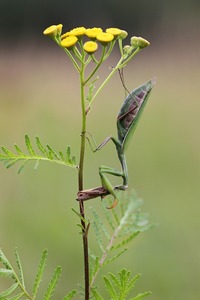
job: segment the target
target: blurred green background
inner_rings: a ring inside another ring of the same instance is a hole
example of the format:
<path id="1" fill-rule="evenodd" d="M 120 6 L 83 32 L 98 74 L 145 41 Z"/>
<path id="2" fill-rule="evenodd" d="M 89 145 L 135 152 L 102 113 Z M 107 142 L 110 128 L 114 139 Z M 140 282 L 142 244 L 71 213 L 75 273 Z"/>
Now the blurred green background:
<path id="1" fill-rule="evenodd" d="M 50 1 L 0 0 L 0 31 L 1 35 L 0 62 L 0 144 L 12 149 L 14 143 L 24 145 L 24 136 L 27 132 L 32 138 L 38 135 L 44 144 L 48 143 L 56 149 L 64 150 L 67 145 L 71 145 L 73 153 L 78 157 L 80 136 L 80 113 L 78 77 L 64 53 L 50 40 L 42 36 L 42 31 L 51 24 L 63 23 L 65 32 L 75 26 L 118 27 L 128 30 L 129 36 L 136 35 L 142 36 L 151 41 L 151 46 L 140 53 L 124 70 L 127 88 L 131 89 L 155 76 L 157 77 L 157 83 L 127 153 L 127 158 L 129 169 L 129 188 L 135 188 L 139 196 L 145 199 L 143 210 L 148 212 L 151 222 L 160 224 L 156 228 L 139 236 L 131 245 L 128 253 L 105 271 L 128 266 L 134 273 L 143 273 L 142 278 L 136 287 L 138 291 L 152 290 L 153 294 L 148 299 L 183 300 L 195 300 L 200 298 L 200 245 L 199 237 L 200 225 L 199 219 L 200 209 L 199 199 L 200 185 L 199 93 L 200 71 L 200 2 L 196 0 L 188 1 L 110 1 Z M 42 249 L 48 248 L 49 252 L 48 272 L 52 272 L 58 264 L 63 265 L 63 275 L 55 299 L 61 299 L 66 290 L 76 287 L 77 282 L 82 282 L 82 245 L 76 224 L 78 221 L 70 207 L 77 208 L 76 197 L 77 182 L 75 170 L 49 164 L 41 163 L 37 172 L 33 171 L 32 166 L 28 166 L 21 175 L 17 175 L 17 168 L 7 170 L 0 164 L 0 246 L 14 262 L 14 249 L 17 245 L 28 279 L 28 287 L 33 279 Z M 110 134 L 116 135 L 115 121 L 117 114 L 124 97 L 123 89 L 117 73 L 98 98 L 91 112 L 87 128 L 93 134 L 99 143 Z M 108 145 L 94 156 L 87 147 L 86 166 L 90 176 L 85 179 L 85 188 L 99 185 L 98 166 L 102 164 L 119 168 L 118 162 L 112 145 Z M 116 59 L 114 55 L 99 74 L 101 78 L 109 73 L 109 67 L 114 65 Z M 87 204 L 87 208 L 92 205 L 101 211 L 101 205 L 99 199 Z M 0 281 L 0 290 L 4 284 Z"/>

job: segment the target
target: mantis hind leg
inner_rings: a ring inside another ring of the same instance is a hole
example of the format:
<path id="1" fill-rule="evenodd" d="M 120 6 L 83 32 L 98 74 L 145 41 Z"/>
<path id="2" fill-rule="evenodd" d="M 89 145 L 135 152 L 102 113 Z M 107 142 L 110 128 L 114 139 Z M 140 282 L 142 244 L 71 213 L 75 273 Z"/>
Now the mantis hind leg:
<path id="1" fill-rule="evenodd" d="M 110 209 L 115 207 L 119 201 L 118 196 L 116 192 L 114 187 L 113 186 L 110 181 L 105 174 L 108 174 L 124 178 L 124 173 L 120 171 L 116 170 L 106 166 L 100 166 L 99 169 L 99 174 L 101 179 L 102 185 L 105 188 L 109 191 L 112 196 L 113 194 L 114 200 L 114 201 L 111 207 L 109 207 Z M 125 186 L 123 189 L 122 187 L 121 190 L 125 190 Z M 116 189 L 120 189 L 121 188 L 118 188 Z"/>

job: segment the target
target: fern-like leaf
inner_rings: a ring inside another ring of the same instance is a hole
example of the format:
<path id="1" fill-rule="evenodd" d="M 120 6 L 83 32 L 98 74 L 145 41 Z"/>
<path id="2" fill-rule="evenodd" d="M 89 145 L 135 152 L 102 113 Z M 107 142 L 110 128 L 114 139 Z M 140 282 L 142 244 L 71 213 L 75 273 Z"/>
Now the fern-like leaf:
<path id="1" fill-rule="evenodd" d="M 18 287 L 19 286 L 18 283 L 15 283 L 7 289 L 0 293 L 0 300 L 7 299 L 7 297 L 13 293 Z"/>
<path id="2" fill-rule="evenodd" d="M 21 297 L 25 296 L 24 295 L 23 291 L 22 293 L 18 293 L 18 294 L 9 298 L 8 300 L 12 300 L 25 299 Z M 8 299 L 3 299 L 6 300 Z"/>
<path id="3" fill-rule="evenodd" d="M 28 150 L 31 156 L 34 156 L 32 157 L 36 156 L 35 152 L 33 148 L 32 144 L 28 135 L 25 135 L 25 143 Z"/>
<path id="4" fill-rule="evenodd" d="M 24 276 L 22 267 L 19 255 L 17 251 L 17 248 L 15 251 L 16 262 L 19 270 L 19 278 L 21 283 L 23 287 L 24 289 L 25 287 Z"/>
<path id="5" fill-rule="evenodd" d="M 67 294 L 63 299 L 64 300 L 70 300 L 77 294 L 77 290 L 73 290 Z"/>
<path id="6" fill-rule="evenodd" d="M 108 276 L 103 276 L 105 286 L 109 294 L 111 299 L 116 300 L 121 299 L 126 300 L 128 296 L 133 289 L 135 285 L 135 282 L 140 278 L 139 274 L 131 278 L 131 272 L 124 268 L 118 273 L 118 277 L 112 273 L 111 274 L 110 272 Z M 138 300 L 150 294 L 150 292 L 144 292 L 146 293 L 141 293 L 137 295 L 137 296 L 133 298 L 129 298 L 128 300 Z"/>
<path id="7" fill-rule="evenodd" d="M 0 269 L 0 277 L 8 277 L 13 276 L 13 271 L 9 269 L 1 268 Z"/>
<path id="8" fill-rule="evenodd" d="M 91 291 L 91 293 L 94 299 L 97 300 L 104 300 L 98 292 L 96 288 L 92 288 Z"/>
<path id="9" fill-rule="evenodd" d="M 0 152 L 0 161 L 4 162 L 6 168 L 9 168 L 17 163 L 21 161 L 21 164 L 18 170 L 18 173 L 21 173 L 27 163 L 31 161 L 35 161 L 35 164 L 34 169 L 37 169 L 40 161 L 48 161 L 74 168 L 77 168 L 75 156 L 71 156 L 71 150 L 69 146 L 68 146 L 66 151 L 66 155 L 64 155 L 62 151 L 56 152 L 51 146 L 47 145 L 46 147 L 42 145 L 41 141 L 37 136 L 36 139 L 36 145 L 38 149 L 43 154 L 41 155 L 37 154 L 30 139 L 28 135 L 25 135 L 25 143 L 28 154 L 21 150 L 21 149 L 16 143 L 14 146 L 17 153 L 18 154 L 16 154 L 9 150 L 5 147 L 1 146 L 2 152 L 1 154 Z"/>
<path id="10" fill-rule="evenodd" d="M 131 300 L 140 300 L 147 296 L 148 296 L 152 293 L 149 291 L 147 292 L 138 294 L 136 297 L 128 299 Z"/>
<path id="11" fill-rule="evenodd" d="M 33 285 L 32 294 L 29 294 L 25 287 L 24 278 L 21 262 L 18 253 L 16 249 L 15 254 L 16 263 L 18 268 L 18 272 L 16 272 L 0 248 L 0 261 L 4 266 L 4 268 L 0 268 L 0 276 L 5 277 L 11 277 L 15 283 L 8 288 L 0 293 L 0 300 L 2 300 L 35 299 L 41 282 L 44 275 L 44 270 L 46 265 L 47 257 L 47 250 L 44 250 L 42 254 L 37 272 Z M 53 274 L 49 284 L 44 295 L 43 300 L 50 300 L 52 297 L 58 282 L 58 280 L 61 274 L 61 268 L 59 265 L 55 270 Z M 73 290 L 65 296 L 63 300 L 70 300 L 78 292 L 75 290 Z"/>
<path id="12" fill-rule="evenodd" d="M 129 249 L 125 248 L 123 249 L 117 253 L 109 259 L 105 260 L 102 265 L 103 266 L 104 266 L 114 261 L 118 258 L 125 252 Z"/>
<path id="13" fill-rule="evenodd" d="M 50 283 L 46 291 L 44 296 L 44 300 L 50 300 L 53 295 L 55 289 L 57 285 L 59 278 L 61 274 L 61 268 L 59 265 L 55 270 L 52 276 L 51 282 Z"/>
<path id="14" fill-rule="evenodd" d="M 44 250 L 42 254 L 41 258 L 37 272 L 34 283 L 32 293 L 34 298 L 35 298 L 40 284 L 42 280 L 42 278 L 46 264 L 47 258 L 48 253 L 47 250 Z"/>
<path id="15" fill-rule="evenodd" d="M 116 300 L 118 300 L 119 299 L 117 294 L 115 290 L 112 282 L 107 276 L 103 276 L 104 282 L 107 290 L 111 298 L 111 299 Z"/>
<path id="16" fill-rule="evenodd" d="M 139 233 L 146 230 L 150 227 L 148 223 L 147 215 L 141 213 L 140 208 L 142 201 L 138 199 L 134 192 L 128 197 L 126 197 L 120 201 L 123 203 L 114 209 L 108 210 L 105 206 L 105 220 L 108 223 L 102 221 L 102 216 L 100 217 L 97 212 L 93 208 L 93 213 L 94 221 L 91 222 L 91 227 L 93 228 L 97 241 L 98 246 L 101 252 L 101 256 L 98 258 L 99 262 L 97 266 L 93 264 L 93 268 L 91 270 L 91 287 L 92 287 L 101 267 L 116 260 L 119 257 L 127 250 L 127 245 L 138 236 Z"/>

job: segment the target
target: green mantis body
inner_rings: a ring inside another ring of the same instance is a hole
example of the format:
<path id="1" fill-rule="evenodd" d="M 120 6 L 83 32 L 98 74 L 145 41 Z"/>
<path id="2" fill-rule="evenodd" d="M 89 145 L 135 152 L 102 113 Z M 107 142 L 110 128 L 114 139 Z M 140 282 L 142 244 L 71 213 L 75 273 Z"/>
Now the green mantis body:
<path id="1" fill-rule="evenodd" d="M 148 99 L 154 83 L 153 81 L 149 81 L 135 89 L 126 97 L 118 115 L 117 120 L 117 125 L 118 139 L 113 137 L 109 137 L 99 145 L 95 151 L 100 150 L 109 140 L 113 141 L 116 147 L 117 153 L 121 166 L 121 171 L 116 170 L 106 166 L 99 166 L 99 173 L 103 187 L 109 191 L 109 193 L 113 195 L 115 200 L 112 206 L 113 207 L 115 206 L 118 200 L 118 196 L 115 190 L 126 190 L 128 182 L 128 172 L 125 154 L 125 150 L 126 150 L 132 137 Z M 122 177 L 123 182 L 122 185 L 117 186 L 113 187 L 113 186 L 107 177 L 106 174 Z"/>

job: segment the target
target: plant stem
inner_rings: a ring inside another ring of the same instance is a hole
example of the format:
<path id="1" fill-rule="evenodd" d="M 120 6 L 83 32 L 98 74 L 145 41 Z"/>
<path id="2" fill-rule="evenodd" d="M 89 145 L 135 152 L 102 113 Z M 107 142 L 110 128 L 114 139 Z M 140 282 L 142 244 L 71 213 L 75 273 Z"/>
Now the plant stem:
<path id="1" fill-rule="evenodd" d="M 82 118 L 82 127 L 81 136 L 80 157 L 79 165 L 78 182 L 78 189 L 79 191 L 83 190 L 83 176 L 84 162 L 85 148 L 85 144 L 86 120 L 85 105 L 84 84 L 84 65 L 83 63 L 82 68 L 82 69 L 80 73 L 81 93 Z M 85 300 L 89 300 L 89 265 L 88 244 L 88 240 L 87 227 L 85 219 L 84 203 L 81 199 L 81 201 L 79 201 L 79 208 L 81 216 L 81 222 L 82 232 L 83 242 L 84 262 L 84 267 L 85 287 Z"/>

